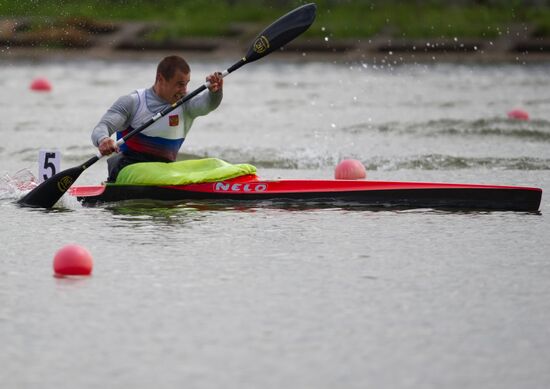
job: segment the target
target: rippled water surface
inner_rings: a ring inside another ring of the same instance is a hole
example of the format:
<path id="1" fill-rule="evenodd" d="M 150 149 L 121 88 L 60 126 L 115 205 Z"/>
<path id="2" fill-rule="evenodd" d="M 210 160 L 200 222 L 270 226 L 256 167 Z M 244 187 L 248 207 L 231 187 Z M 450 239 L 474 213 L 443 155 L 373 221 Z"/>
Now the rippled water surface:
<path id="1" fill-rule="evenodd" d="M 89 133 L 108 106 L 120 95 L 153 84 L 155 62 L 74 61 L 62 63 L 0 62 L 0 133 L 0 237 L 3 250 L 0 259 L 0 381 L 5 388 L 187 387 L 198 388 L 541 388 L 550 386 L 550 257 L 548 201 L 544 193 L 540 213 L 489 212 L 448 212 L 429 210 L 387 210 L 219 205 L 199 203 L 169 204 L 136 201 L 83 209 L 74 199 L 64 198 L 53 210 L 21 209 L 13 203 L 24 193 L 16 186 L 35 174 L 39 148 L 58 148 L 62 154 L 62 168 L 72 167 L 94 155 Z M 411 65 L 394 67 L 353 64 L 276 62 L 266 59 L 237 71 L 226 79 L 224 101 L 218 111 L 197 120 L 182 149 L 182 157 L 218 157 L 234 163 L 253 163 L 264 178 L 332 178 L 334 165 L 343 158 L 357 158 L 365 164 L 370 179 L 485 183 L 550 187 L 550 82 L 548 65 L 519 66 Z M 89 248 L 94 258 L 94 276 L 71 279 L 52 278 L 52 259 L 57 249 L 71 242 Z M 191 62 L 193 87 L 198 86 L 205 75 L 232 63 Z M 106 177 L 106 164 L 102 160 L 81 175 L 78 184 L 96 184 Z M 55 87 L 50 94 L 31 93 L 27 86 L 36 76 L 47 76 Z M 526 109 L 532 118 L 527 122 L 507 120 L 506 112 L 514 108 Z"/>

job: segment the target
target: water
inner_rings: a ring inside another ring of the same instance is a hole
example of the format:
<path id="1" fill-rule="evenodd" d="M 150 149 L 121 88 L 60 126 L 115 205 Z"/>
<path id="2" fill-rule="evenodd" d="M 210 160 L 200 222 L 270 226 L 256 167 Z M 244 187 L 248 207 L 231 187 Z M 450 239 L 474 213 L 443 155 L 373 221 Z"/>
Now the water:
<path id="1" fill-rule="evenodd" d="M 446 212 L 430 210 L 373 211 L 330 208 L 316 209 L 224 206 L 213 207 L 198 203 L 164 205 L 146 202 L 84 208 L 68 197 L 52 210 L 21 209 L 13 203 L 23 193 L 14 186 L 14 176 L 29 179 L 23 168 L 35 174 L 39 148 L 58 148 L 62 153 L 62 168 L 72 167 L 94 155 L 88 135 L 105 109 L 121 94 L 153 84 L 155 62 L 71 61 L 64 63 L 0 63 L 1 170 L 0 175 L 0 234 L 3 253 L 0 257 L 0 383 L 7 388 L 93 388 L 97 387 L 290 388 L 542 388 L 550 385 L 550 287 L 548 199 L 544 193 L 540 214 L 505 212 Z M 550 187 L 550 83 L 547 66 L 472 66 L 450 65 L 384 67 L 358 64 L 286 63 L 265 59 L 227 77 L 223 104 L 217 111 L 196 121 L 182 152 L 195 157 L 215 156 L 236 163 L 254 163 L 264 178 L 331 178 L 335 162 L 350 157 L 364 162 L 370 179 L 490 183 Z M 95 263 L 93 276 L 73 279 L 52 278 L 52 260 L 57 248 L 75 242 L 91 250 Z M 232 63 L 192 62 L 192 82 L 198 87 L 204 75 Z M 106 177 L 106 164 L 101 160 L 79 178 L 78 184 L 96 184 Z M 31 78 L 46 75 L 55 87 L 51 94 L 28 92 Z M 505 112 L 517 106 L 526 109 L 533 119 L 528 122 L 507 121 Z"/>

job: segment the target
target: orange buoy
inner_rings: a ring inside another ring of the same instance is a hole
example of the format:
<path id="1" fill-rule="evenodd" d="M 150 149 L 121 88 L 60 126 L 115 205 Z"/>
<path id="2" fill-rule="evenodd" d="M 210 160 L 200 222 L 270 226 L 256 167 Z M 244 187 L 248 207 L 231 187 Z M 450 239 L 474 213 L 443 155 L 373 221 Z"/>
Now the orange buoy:
<path id="1" fill-rule="evenodd" d="M 83 247 L 75 244 L 69 244 L 58 250 L 54 257 L 53 268 L 56 276 L 79 275 L 85 276 L 91 274 L 93 266 L 93 262 L 92 257 L 89 251 Z"/>
<path id="2" fill-rule="evenodd" d="M 528 121 L 529 119 L 529 115 L 525 110 L 519 109 L 515 109 L 508 112 L 508 118 L 518 120 Z"/>
<path id="3" fill-rule="evenodd" d="M 48 92 L 52 90 L 52 86 L 50 82 L 45 78 L 37 78 L 32 81 L 32 82 L 30 86 L 30 89 L 34 91 L 43 92 Z"/>
<path id="4" fill-rule="evenodd" d="M 349 180 L 366 179 L 366 170 L 364 166 L 360 161 L 352 159 L 345 159 L 338 164 L 335 169 L 335 179 L 345 179 Z"/>

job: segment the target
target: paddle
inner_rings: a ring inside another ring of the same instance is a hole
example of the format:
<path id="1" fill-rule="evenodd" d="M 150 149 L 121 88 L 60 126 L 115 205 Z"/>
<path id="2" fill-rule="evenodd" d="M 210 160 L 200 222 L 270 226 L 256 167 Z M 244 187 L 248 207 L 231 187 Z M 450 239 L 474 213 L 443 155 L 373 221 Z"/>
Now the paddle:
<path id="1" fill-rule="evenodd" d="M 245 65 L 259 59 L 280 48 L 307 30 L 314 21 L 316 13 L 316 5 L 311 3 L 295 9 L 277 20 L 256 37 L 245 56 L 222 73 L 223 77 Z M 102 156 L 98 151 L 96 155 L 80 165 L 60 172 L 43 182 L 18 201 L 20 205 L 25 206 L 51 208 L 73 184 L 82 172 L 99 160 Z M 144 124 L 133 130 L 117 141 L 118 146 L 122 144 L 131 137 L 139 133 L 176 108 L 205 90 L 210 86 L 207 82 L 162 111 L 157 113 Z"/>

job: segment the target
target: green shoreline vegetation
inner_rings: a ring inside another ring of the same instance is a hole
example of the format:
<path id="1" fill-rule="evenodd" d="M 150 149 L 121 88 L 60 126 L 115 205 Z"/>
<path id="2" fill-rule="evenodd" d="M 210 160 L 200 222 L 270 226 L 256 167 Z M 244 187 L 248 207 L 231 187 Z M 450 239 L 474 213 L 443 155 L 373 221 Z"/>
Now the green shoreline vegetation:
<path id="1" fill-rule="evenodd" d="M 507 0 L 450 1 L 434 0 L 430 1 L 330 0 L 317 0 L 318 14 L 316 22 L 306 34 L 311 37 L 324 37 L 328 39 L 367 38 L 381 33 L 397 38 L 492 38 L 508 33 L 510 26 L 528 27 L 530 36 L 541 37 L 550 36 L 550 1 L 521 1 Z M 0 0 L 0 19 L 23 18 L 28 20 L 31 29 L 38 30 L 61 25 L 67 20 L 76 18 L 96 22 L 144 21 L 158 23 L 158 29 L 150 35 L 150 39 L 159 41 L 189 37 L 227 37 L 236 34 L 236 26 L 251 23 L 265 25 L 295 7 L 308 1 L 278 0 L 95 0 L 89 1 L 67 0 Z"/>

